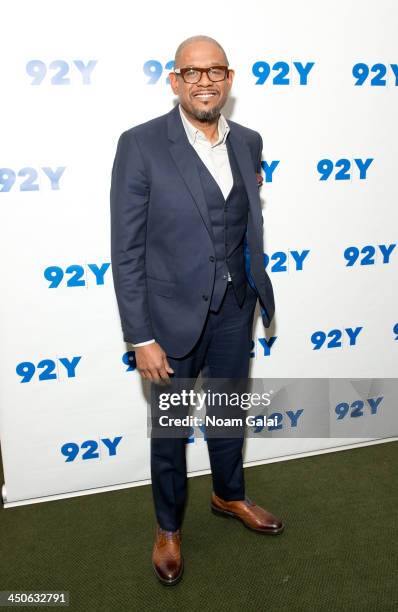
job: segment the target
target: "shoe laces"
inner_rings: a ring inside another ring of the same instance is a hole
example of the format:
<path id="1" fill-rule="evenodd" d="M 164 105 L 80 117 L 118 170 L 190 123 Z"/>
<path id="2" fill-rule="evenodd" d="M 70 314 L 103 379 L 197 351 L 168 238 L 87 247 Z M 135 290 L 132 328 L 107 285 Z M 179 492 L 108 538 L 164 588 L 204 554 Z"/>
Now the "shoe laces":
<path id="1" fill-rule="evenodd" d="M 163 539 L 172 541 L 179 538 L 181 535 L 180 530 L 172 531 L 165 530 L 158 526 L 158 530 Z"/>

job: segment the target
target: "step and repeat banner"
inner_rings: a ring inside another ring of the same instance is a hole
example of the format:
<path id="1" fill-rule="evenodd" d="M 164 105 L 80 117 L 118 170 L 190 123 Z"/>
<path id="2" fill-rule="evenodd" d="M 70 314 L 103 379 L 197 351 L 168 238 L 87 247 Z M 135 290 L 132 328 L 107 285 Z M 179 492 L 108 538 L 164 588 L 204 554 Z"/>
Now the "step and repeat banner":
<path id="1" fill-rule="evenodd" d="M 179 2 L 61 2 L 17 0 L 2 6 L 1 56 L 0 233 L 2 260 L 2 289 L 0 331 L 0 438 L 5 477 L 3 499 L 9 504 L 148 481 L 150 475 L 146 398 L 148 391 L 136 371 L 134 350 L 123 342 L 111 275 L 109 194 L 111 170 L 119 135 L 126 129 L 169 111 L 176 102 L 168 81 L 176 46 L 189 35 L 206 34 L 220 40 L 237 75 L 224 115 L 261 133 L 264 142 L 263 171 L 264 262 L 275 289 L 276 313 L 271 329 L 265 330 L 258 315 L 253 330 L 251 377 L 262 379 L 311 379 L 316 394 L 316 379 L 395 378 L 398 374 L 398 232 L 398 146 L 396 113 L 398 93 L 397 5 L 391 0 L 320 3 L 314 0 L 254 1 L 239 3 L 203 1 L 199 8 Z M 247 439 L 245 463 L 283 458 L 388 437 L 389 432 L 378 426 L 380 389 L 365 394 L 360 412 L 351 388 L 337 400 L 347 406 L 335 418 L 350 419 L 355 408 L 356 423 L 375 420 L 344 438 L 332 427 L 334 437 L 306 434 L 305 419 L 284 418 L 281 427 L 286 435 Z M 206 442 L 193 431 L 187 447 L 190 473 L 209 469 Z M 307 388 L 308 411 L 313 412 L 314 398 Z"/>

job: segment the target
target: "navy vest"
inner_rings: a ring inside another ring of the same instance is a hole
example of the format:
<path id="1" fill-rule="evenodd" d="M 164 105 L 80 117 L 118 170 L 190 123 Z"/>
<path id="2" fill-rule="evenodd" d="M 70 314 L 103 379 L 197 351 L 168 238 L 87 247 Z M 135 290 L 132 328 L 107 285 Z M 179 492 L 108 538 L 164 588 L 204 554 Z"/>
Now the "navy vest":
<path id="1" fill-rule="evenodd" d="M 217 183 L 197 153 L 196 156 L 199 173 L 207 205 L 212 226 L 214 247 L 216 258 L 216 270 L 215 279 L 210 306 L 210 310 L 217 311 L 221 305 L 227 286 L 229 271 L 238 305 L 241 306 L 245 298 L 247 281 L 243 247 L 244 236 L 246 232 L 249 203 L 246 189 L 234 153 L 227 137 L 226 141 L 228 154 L 233 178 L 233 185 L 229 194 L 225 199 Z"/>

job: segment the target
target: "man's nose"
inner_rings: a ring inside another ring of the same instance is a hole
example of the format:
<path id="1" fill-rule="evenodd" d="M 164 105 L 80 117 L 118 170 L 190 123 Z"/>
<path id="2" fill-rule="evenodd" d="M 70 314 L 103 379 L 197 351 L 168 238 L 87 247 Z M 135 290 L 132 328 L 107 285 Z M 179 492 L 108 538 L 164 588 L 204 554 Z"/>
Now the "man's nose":
<path id="1" fill-rule="evenodd" d="M 210 80 L 207 72 L 203 71 L 201 74 L 201 77 L 197 84 L 200 84 L 204 86 L 207 86 L 213 82 Z"/>

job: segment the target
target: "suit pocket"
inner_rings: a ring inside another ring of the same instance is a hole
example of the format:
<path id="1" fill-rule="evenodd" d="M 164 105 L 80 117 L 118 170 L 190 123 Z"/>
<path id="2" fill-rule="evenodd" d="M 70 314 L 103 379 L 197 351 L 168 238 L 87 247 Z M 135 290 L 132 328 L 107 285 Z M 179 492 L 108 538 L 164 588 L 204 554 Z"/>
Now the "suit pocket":
<path id="1" fill-rule="evenodd" d="M 163 280 L 161 279 L 157 279 L 153 277 L 148 276 L 146 277 L 148 292 L 152 293 L 166 297 L 171 297 L 175 294 L 176 283 L 172 281 Z"/>

